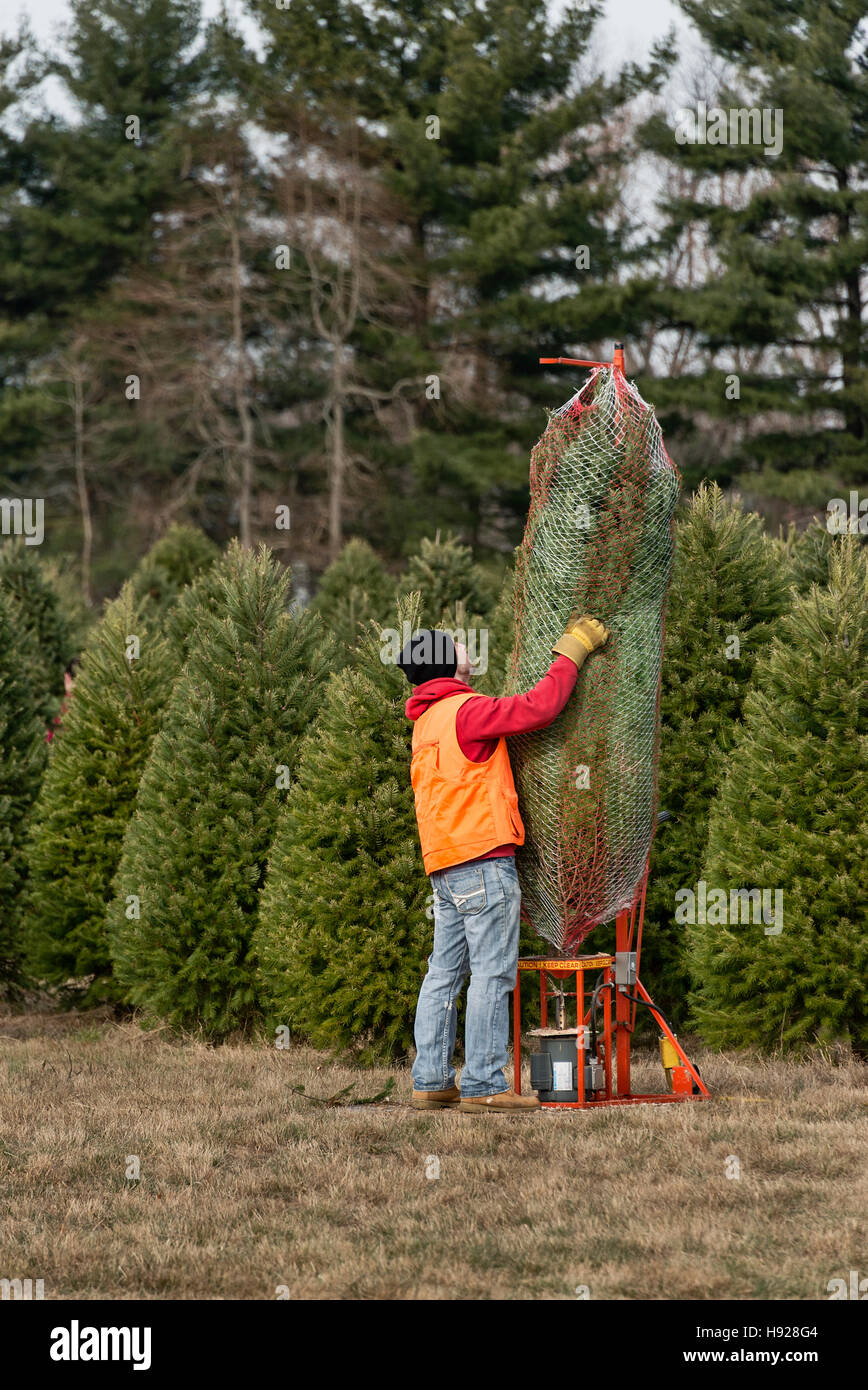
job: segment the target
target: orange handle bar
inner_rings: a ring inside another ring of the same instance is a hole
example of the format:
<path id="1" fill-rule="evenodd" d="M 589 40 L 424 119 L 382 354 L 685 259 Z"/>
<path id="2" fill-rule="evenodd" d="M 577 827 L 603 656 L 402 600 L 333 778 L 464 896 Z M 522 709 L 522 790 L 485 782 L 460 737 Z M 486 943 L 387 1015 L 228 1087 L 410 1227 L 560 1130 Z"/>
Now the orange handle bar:
<path id="1" fill-rule="evenodd" d="M 542 365 L 554 365 L 558 364 L 569 365 L 579 365 L 587 367 L 612 367 L 624 373 L 624 353 L 623 344 L 617 343 L 614 349 L 613 360 L 609 362 L 595 361 L 563 357 L 547 358 L 540 358 L 538 362 Z"/>
<path id="2" fill-rule="evenodd" d="M 595 361 L 562 357 L 554 358 L 539 358 L 539 364 L 565 364 L 580 365 L 590 367 L 601 367 L 612 366 L 610 362 Z"/>

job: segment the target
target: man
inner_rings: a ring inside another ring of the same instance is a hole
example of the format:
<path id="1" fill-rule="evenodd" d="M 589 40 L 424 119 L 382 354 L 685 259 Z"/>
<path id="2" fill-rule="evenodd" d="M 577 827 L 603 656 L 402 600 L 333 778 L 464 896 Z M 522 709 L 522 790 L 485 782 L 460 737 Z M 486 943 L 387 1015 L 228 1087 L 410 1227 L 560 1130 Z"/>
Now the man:
<path id="1" fill-rule="evenodd" d="M 434 897 L 434 945 L 417 1004 L 412 1104 L 421 1110 L 458 1106 L 466 1113 L 531 1111 L 540 1107 L 537 1097 L 520 1096 L 506 1086 L 504 1070 L 508 1063 L 508 997 L 515 984 L 519 940 L 520 890 L 513 855 L 525 839 L 505 738 L 549 726 L 565 706 L 584 660 L 607 640 L 608 632 L 595 618 L 576 615 L 553 649 L 557 656 L 544 677 L 528 693 L 496 698 L 479 695 L 466 683 L 471 673 L 466 651 L 445 632 L 425 630 L 415 633 L 403 649 L 399 663 L 413 688 L 405 713 L 414 722 L 412 776 L 421 846 Z M 452 1064 L 456 1035 L 456 1002 L 469 972 L 464 1063 L 459 1093 Z"/>

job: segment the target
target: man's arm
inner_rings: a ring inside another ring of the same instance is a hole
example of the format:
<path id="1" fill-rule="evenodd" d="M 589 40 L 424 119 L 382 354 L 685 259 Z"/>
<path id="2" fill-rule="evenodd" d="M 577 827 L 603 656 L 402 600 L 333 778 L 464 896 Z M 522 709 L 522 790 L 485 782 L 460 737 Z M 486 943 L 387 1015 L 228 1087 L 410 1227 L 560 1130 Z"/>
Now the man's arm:
<path id="1" fill-rule="evenodd" d="M 543 728 L 552 723 L 564 707 L 575 686 L 579 669 L 568 656 L 558 655 L 548 671 L 530 691 L 510 696 L 496 697 L 478 696 L 465 702 L 457 715 L 456 728 L 462 749 L 469 742 L 487 741 Z"/>
<path id="2" fill-rule="evenodd" d="M 564 635 L 553 649 L 559 653 L 547 672 L 530 691 L 512 696 L 496 697 L 480 696 L 467 700 L 457 713 L 456 732 L 460 748 L 471 761 L 481 762 L 490 757 L 499 738 L 533 731 L 549 726 L 561 712 L 574 688 L 580 667 L 590 652 L 605 643 L 609 634 L 600 622 L 574 613 Z"/>

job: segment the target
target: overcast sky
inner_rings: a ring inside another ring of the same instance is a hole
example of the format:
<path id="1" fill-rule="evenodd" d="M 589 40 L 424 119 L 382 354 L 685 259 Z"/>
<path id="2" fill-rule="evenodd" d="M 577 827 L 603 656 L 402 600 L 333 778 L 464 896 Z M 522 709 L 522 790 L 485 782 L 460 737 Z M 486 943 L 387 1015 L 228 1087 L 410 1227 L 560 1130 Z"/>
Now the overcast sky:
<path id="1" fill-rule="evenodd" d="M 651 41 L 665 33 L 673 24 L 684 34 L 687 30 L 686 20 L 672 0 L 606 0 L 606 16 L 601 35 L 608 65 L 618 66 L 618 59 L 639 59 Z M 32 29 L 42 39 L 51 39 L 68 16 L 68 0 L 0 0 L 0 31 L 6 32 L 16 27 L 18 16 L 26 14 Z M 204 0 L 203 11 L 209 15 L 218 12 L 220 0 Z M 552 8 L 555 12 L 562 7 L 558 0 L 552 0 Z M 230 0 L 230 9 L 238 8 L 234 0 Z"/>
<path id="2" fill-rule="evenodd" d="M 583 72 L 600 68 L 612 76 L 628 60 L 639 63 L 647 58 L 648 47 L 672 28 L 676 30 L 680 60 L 666 84 L 665 103 L 674 108 L 682 104 L 683 70 L 690 71 L 701 40 L 673 0 L 605 0 L 605 18 L 598 27 Z M 44 43 L 58 42 L 70 15 L 68 0 L 0 0 L 0 34 L 14 32 L 24 14 L 33 32 Z M 48 78 L 21 108 L 22 114 L 31 115 L 47 107 L 68 118 L 75 118 L 59 79 Z M 203 14 L 214 15 L 220 11 L 220 0 L 202 0 Z M 243 14 L 241 0 L 226 0 L 231 14 Z M 553 15 L 565 9 L 566 0 L 548 0 Z M 243 26 L 254 39 L 256 30 L 246 18 Z"/>

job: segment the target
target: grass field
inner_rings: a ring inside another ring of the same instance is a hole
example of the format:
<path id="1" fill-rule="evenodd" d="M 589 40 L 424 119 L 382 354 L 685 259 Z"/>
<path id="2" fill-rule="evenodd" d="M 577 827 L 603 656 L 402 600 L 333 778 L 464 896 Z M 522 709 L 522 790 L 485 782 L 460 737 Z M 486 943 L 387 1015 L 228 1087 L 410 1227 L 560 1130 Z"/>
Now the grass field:
<path id="1" fill-rule="evenodd" d="M 868 1068 L 818 1058 L 806 1063 L 700 1052 L 695 1056 L 713 1093 L 712 1101 L 515 1117 L 413 1112 L 408 1106 L 411 1078 L 404 1068 L 359 1071 L 308 1049 L 182 1044 L 97 1013 L 82 1016 L 4 1011 L 0 1019 L 0 1278 L 44 1279 L 45 1298 L 258 1299 L 574 1298 L 611 1299 L 828 1299 L 827 1281 L 855 1269 L 868 1275 L 866 1136 Z M 388 1103 L 373 1106 L 321 1105 L 292 1092 L 327 1098 L 354 1082 L 357 1097 L 373 1096 L 392 1075 L 397 1083 Z M 635 1083 L 658 1090 L 663 1073 L 650 1055 L 635 1066 Z M 127 1179 L 131 1158 L 138 1158 L 140 1180 Z"/>

